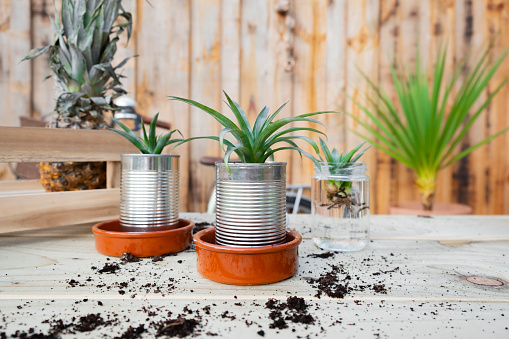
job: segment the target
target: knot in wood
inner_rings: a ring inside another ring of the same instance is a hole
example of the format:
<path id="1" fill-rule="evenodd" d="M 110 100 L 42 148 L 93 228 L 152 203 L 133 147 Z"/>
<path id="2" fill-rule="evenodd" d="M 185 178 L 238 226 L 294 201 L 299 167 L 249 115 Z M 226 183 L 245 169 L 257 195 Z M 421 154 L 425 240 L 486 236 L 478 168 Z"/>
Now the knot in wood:
<path id="1" fill-rule="evenodd" d="M 470 277 L 463 276 L 462 279 L 466 280 L 471 283 L 478 285 L 487 286 L 502 286 L 506 284 L 502 281 L 496 278 L 492 278 L 483 276 L 468 276 Z"/>
<path id="2" fill-rule="evenodd" d="M 290 8 L 290 1 L 288 0 L 281 0 L 277 2 L 276 7 L 276 11 L 281 15 L 285 15 L 289 12 Z"/>

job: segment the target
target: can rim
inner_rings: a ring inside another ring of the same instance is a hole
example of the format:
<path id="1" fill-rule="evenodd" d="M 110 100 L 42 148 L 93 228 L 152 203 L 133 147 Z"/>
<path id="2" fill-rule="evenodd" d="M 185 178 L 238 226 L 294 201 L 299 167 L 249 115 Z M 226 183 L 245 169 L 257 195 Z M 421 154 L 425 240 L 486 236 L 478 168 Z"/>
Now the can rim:
<path id="1" fill-rule="evenodd" d="M 266 167 L 275 166 L 277 167 L 286 166 L 287 162 L 276 162 L 268 161 L 270 162 L 260 163 L 240 163 L 234 162 L 236 163 L 228 163 L 229 167 L 232 168 L 254 167 Z M 223 161 L 219 161 L 215 163 L 216 167 L 220 167 L 225 168 L 226 166 L 224 162 Z"/>
<path id="2" fill-rule="evenodd" d="M 275 245 L 251 246 L 234 246 L 228 245 L 228 246 L 211 243 L 205 240 L 208 234 L 215 236 L 216 227 L 212 227 L 203 230 L 195 234 L 192 241 L 196 244 L 196 247 L 205 250 L 215 252 L 235 254 L 256 254 L 271 253 L 289 250 L 298 246 L 302 241 L 302 236 L 296 231 L 288 229 L 286 231 L 286 239 L 284 243 Z"/>
<path id="3" fill-rule="evenodd" d="M 136 153 L 136 154 L 127 153 L 125 154 L 120 154 L 121 157 L 165 157 L 178 158 L 181 156 L 179 155 L 161 154 L 140 154 Z"/>

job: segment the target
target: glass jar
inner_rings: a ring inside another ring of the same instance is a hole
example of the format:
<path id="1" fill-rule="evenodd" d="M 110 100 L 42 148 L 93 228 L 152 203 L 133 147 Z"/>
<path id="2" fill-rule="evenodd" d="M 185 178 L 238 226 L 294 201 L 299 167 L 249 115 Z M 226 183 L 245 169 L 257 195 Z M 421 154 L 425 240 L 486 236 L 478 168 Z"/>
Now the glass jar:
<path id="1" fill-rule="evenodd" d="M 362 162 L 344 163 L 331 165 L 323 161 L 319 168 L 315 167 L 315 174 L 312 178 L 312 190 L 313 240 L 316 245 L 324 250 L 337 251 L 357 251 L 366 247 L 369 242 L 369 178 L 366 174 L 366 164 Z"/>

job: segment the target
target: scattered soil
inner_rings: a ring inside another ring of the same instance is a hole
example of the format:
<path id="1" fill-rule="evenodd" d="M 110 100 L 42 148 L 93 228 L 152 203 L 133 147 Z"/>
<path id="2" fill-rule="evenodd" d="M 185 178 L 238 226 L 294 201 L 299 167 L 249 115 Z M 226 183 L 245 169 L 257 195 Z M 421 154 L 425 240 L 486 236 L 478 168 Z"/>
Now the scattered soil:
<path id="1" fill-rule="evenodd" d="M 332 265 L 330 271 L 323 273 L 318 279 L 310 278 L 306 278 L 307 282 L 317 288 L 316 297 L 320 298 L 323 293 L 330 297 L 341 299 L 353 291 L 363 291 L 367 289 L 370 289 L 377 293 L 387 294 L 387 289 L 386 285 L 382 283 L 376 284 L 352 284 L 353 280 L 351 276 L 342 265 Z M 371 275 L 378 276 L 383 273 L 392 273 L 398 271 L 399 267 L 392 270 L 375 272 Z M 356 277 L 356 281 L 360 281 L 360 277 Z M 367 259 L 368 262 L 371 259 Z"/>
<path id="2" fill-rule="evenodd" d="M 98 273 L 109 273 L 107 274 L 116 273 L 120 268 L 120 267 L 118 263 L 106 263 L 103 267 L 102 269 L 98 270 Z"/>
<path id="3" fill-rule="evenodd" d="M 385 294 L 387 294 L 387 290 L 385 286 L 386 285 L 380 284 L 376 285 L 373 285 L 373 290 L 378 293 Z"/>
<path id="4" fill-rule="evenodd" d="M 156 256 L 152 258 L 152 262 L 156 262 L 163 261 L 164 257 L 162 256 Z"/>
<path id="5" fill-rule="evenodd" d="M 141 259 L 135 256 L 131 253 L 123 253 L 120 259 L 123 264 L 137 262 L 141 261 L 139 260 Z"/>
<path id="6" fill-rule="evenodd" d="M 274 328 L 281 329 L 288 328 L 288 325 L 286 321 L 290 321 L 294 323 L 313 324 L 315 320 L 313 316 L 307 313 L 308 306 L 303 298 L 292 296 L 287 298 L 286 303 L 279 302 L 278 300 L 270 299 L 266 302 L 265 307 L 271 310 L 269 317 L 273 322 L 269 326 L 269 328 L 274 329 Z"/>
<path id="7" fill-rule="evenodd" d="M 118 339 L 139 338 L 146 336 L 167 337 L 182 337 L 202 335 L 226 337 L 228 333 L 199 332 L 206 326 L 208 321 L 235 321 L 235 326 L 241 325 L 262 337 L 266 335 L 270 336 L 282 330 L 298 332 L 299 327 L 317 329 L 317 338 L 324 330 L 321 323 L 324 319 L 317 319 L 313 312 L 321 307 L 317 304 L 309 305 L 304 299 L 296 296 L 290 296 L 285 300 L 269 299 L 263 306 L 253 301 L 252 306 L 268 311 L 269 327 L 258 324 L 251 318 L 245 319 L 246 314 L 236 310 L 249 304 L 244 301 L 230 304 L 235 310 L 229 309 L 214 310 L 217 304 L 204 302 L 195 311 L 186 306 L 182 310 L 182 314 L 172 316 L 168 308 L 146 305 L 136 311 L 147 314 L 146 320 L 141 323 L 130 323 L 132 319 L 107 310 L 111 306 L 105 301 L 93 301 L 94 305 L 98 305 L 102 313 L 83 315 L 67 320 L 55 318 L 44 321 L 51 327 L 46 333 L 35 333 L 38 329 L 31 328 L 26 332 L 18 331 L 10 336 L 17 338 L 58 338 L 62 335 L 92 332 L 97 329 L 115 330 L 114 326 L 122 324 L 122 330 L 117 329 L 109 335 Z M 178 255 L 171 254 L 148 258 L 139 258 L 130 253 L 124 253 L 120 259 L 108 259 L 91 267 L 93 274 L 83 277 L 79 274 L 64 281 L 66 288 L 95 287 L 100 292 L 109 291 L 133 298 L 140 294 L 158 294 L 162 296 L 173 293 L 175 289 L 186 289 L 187 283 L 194 281 L 191 277 L 180 273 L 172 275 L 172 271 L 182 269 L 180 264 L 186 260 L 169 259 L 162 265 L 152 263 L 163 261 L 166 257 Z M 382 257 L 385 262 L 380 265 L 380 261 L 368 256 L 350 265 L 334 265 L 336 252 L 323 252 L 306 255 L 325 269 L 320 275 L 318 266 L 308 273 L 319 275 L 311 278 L 303 278 L 316 289 L 316 296 L 326 295 L 333 298 L 343 298 L 354 291 L 370 291 L 374 293 L 387 294 L 390 287 L 385 286 L 384 274 L 387 278 L 393 274 L 407 274 L 405 267 L 402 272 L 386 258 Z M 149 268 L 148 273 L 152 280 L 138 279 L 138 273 L 141 267 Z M 213 226 L 213 224 L 203 222 L 196 224 L 195 233 L 203 229 Z M 26 312 L 26 305 L 19 305 L 20 312 Z M 341 324 L 342 318 L 338 316 L 333 324 Z M 75 305 L 89 301 L 84 299 L 75 301 Z M 6 333 L 0 331 L 0 339 L 7 338 Z M 73 309 L 79 315 L 79 305 Z M 0 321 L 0 330 L 5 330 Z M 342 263 L 350 262 L 342 258 Z M 351 275 L 349 271 L 357 273 Z"/>
<path id="8" fill-rule="evenodd" d="M 100 326 L 106 325 L 110 325 L 113 323 L 110 321 L 106 321 L 101 317 L 100 313 L 96 313 L 98 314 L 89 314 L 85 316 L 80 317 L 78 322 L 77 324 L 69 325 L 69 327 L 76 331 L 81 332 L 89 332 L 94 330 Z"/>
<path id="9" fill-rule="evenodd" d="M 141 335 L 146 331 L 144 325 L 142 324 L 137 327 L 133 327 L 131 326 L 121 335 L 114 338 L 116 339 L 134 339 L 141 338 Z"/>
<path id="10" fill-rule="evenodd" d="M 325 253 L 315 254 L 311 254 L 307 255 L 307 257 L 314 258 L 321 258 L 325 259 L 331 257 L 332 257 L 336 254 L 333 252 L 323 252 Z"/>
<path id="11" fill-rule="evenodd" d="M 172 337 L 176 337 L 176 336 L 180 338 L 185 337 L 193 333 L 199 324 L 198 320 L 194 319 L 187 319 L 179 316 L 178 318 L 161 321 L 156 323 L 152 323 L 152 325 L 156 330 L 156 337 L 167 336 Z"/>
<path id="12" fill-rule="evenodd" d="M 301 312 L 305 312 L 308 306 L 305 302 L 306 301 L 302 298 L 292 296 L 287 298 L 287 307 L 290 309 Z"/>
<path id="13" fill-rule="evenodd" d="M 203 230 L 214 226 L 214 224 L 205 222 L 198 222 L 200 223 L 195 223 L 195 225 L 193 229 L 193 235 Z"/>
<path id="14" fill-rule="evenodd" d="M 339 280 L 338 274 L 341 273 L 345 274 L 341 267 L 333 265 L 331 271 L 323 274 L 317 279 L 308 279 L 308 283 L 314 285 L 318 290 L 315 296 L 320 297 L 324 293 L 330 297 L 337 298 L 345 298 L 343 297 L 351 291 L 348 287 L 348 283 L 341 284 Z"/>

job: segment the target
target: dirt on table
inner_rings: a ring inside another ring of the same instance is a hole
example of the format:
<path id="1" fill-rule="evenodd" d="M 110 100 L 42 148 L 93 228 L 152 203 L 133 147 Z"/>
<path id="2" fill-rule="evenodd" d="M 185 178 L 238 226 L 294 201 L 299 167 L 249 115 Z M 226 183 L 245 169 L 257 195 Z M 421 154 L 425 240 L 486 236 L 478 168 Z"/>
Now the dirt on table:
<path id="1" fill-rule="evenodd" d="M 140 260 L 141 259 L 135 256 L 131 253 L 123 253 L 121 257 L 120 256 L 120 261 L 124 264 L 128 263 L 139 262 Z"/>
<path id="2" fill-rule="evenodd" d="M 134 339 L 141 338 L 142 334 L 146 332 L 146 330 L 143 323 L 140 326 L 134 327 L 130 326 L 124 333 L 119 336 L 118 336 L 113 339 Z"/>
<path id="3" fill-rule="evenodd" d="M 195 225 L 193 229 L 193 235 L 205 229 L 212 227 L 214 227 L 214 224 L 206 222 L 197 222 L 199 223 L 195 223 Z"/>
<path id="4" fill-rule="evenodd" d="M 122 339 L 139 338 L 149 335 L 153 337 L 185 337 L 203 334 L 210 336 L 227 336 L 230 330 L 226 329 L 217 334 L 206 330 L 208 321 L 230 321 L 245 328 L 262 337 L 282 330 L 296 332 L 300 329 L 316 329 L 317 336 L 323 331 L 322 322 L 315 313 L 320 307 L 317 303 L 311 304 L 301 297 L 289 296 L 284 300 L 269 299 L 265 304 L 251 303 L 257 315 L 265 310 L 265 321 L 269 320 L 268 325 L 258 324 L 255 319 L 246 318 L 253 310 L 247 313 L 237 312 L 231 309 L 217 309 L 215 303 L 204 302 L 196 309 L 185 306 L 180 314 L 172 316 L 173 309 L 145 305 L 136 311 L 145 312 L 147 317 L 138 324 L 127 317 L 120 321 L 117 313 L 105 310 L 110 306 L 107 301 L 94 300 L 94 305 L 102 311 L 83 315 L 77 305 L 73 310 L 79 315 L 70 319 L 57 317 L 45 322 L 50 325 L 50 330 L 43 332 L 37 332 L 38 328 L 30 328 L 27 332 L 18 331 L 10 335 L 16 338 L 56 338 L 77 333 L 98 333 L 102 331 L 111 331 L 111 337 Z M 180 289 L 193 293 L 187 286 L 193 279 L 179 271 L 178 275 L 168 274 L 186 261 L 186 257 L 165 259 L 178 254 L 165 255 L 149 258 L 139 258 L 130 253 L 124 253 L 119 259 L 107 258 L 91 267 L 93 274 L 86 276 L 76 275 L 62 282 L 66 284 L 66 288 L 96 288 L 99 293 L 114 290 L 126 298 L 135 298 L 139 294 L 156 294 L 164 296 Z M 325 267 L 324 271 L 319 274 L 317 269 L 308 272 L 316 275 L 312 278 L 301 277 L 313 286 L 310 296 L 316 291 L 315 297 L 327 296 L 340 299 L 355 291 L 370 291 L 374 293 L 387 294 L 390 287 L 386 286 L 386 277 L 402 273 L 392 262 L 392 253 L 381 263 L 373 264 L 373 258 L 368 255 L 353 263 L 344 261 L 344 255 L 332 252 L 309 253 L 305 258 L 314 258 L 313 262 Z M 139 279 L 138 274 L 141 267 L 145 267 L 155 279 Z M 231 304 L 234 309 L 243 307 L 247 303 L 241 299 Z M 207 223 L 197 223 L 198 227 L 204 229 L 214 225 Z M 88 301 L 88 299 L 72 301 L 76 305 Z M 166 279 L 160 280 L 161 274 L 166 272 Z M 0 339 L 7 337 L 5 333 L 0 332 Z M 344 265 L 338 264 L 338 256 Z"/>
<path id="5" fill-rule="evenodd" d="M 323 252 L 325 253 L 313 254 L 308 254 L 307 257 L 314 258 L 322 258 L 324 259 L 329 258 L 334 256 L 336 254 L 333 252 Z"/>
<path id="6" fill-rule="evenodd" d="M 156 330 L 156 337 L 166 336 L 173 337 L 178 337 L 180 338 L 185 337 L 193 333 L 198 325 L 199 325 L 199 321 L 195 319 L 187 319 L 179 316 L 178 318 L 174 319 L 163 320 L 156 323 L 152 323 L 152 325 Z"/>
<path id="7" fill-rule="evenodd" d="M 265 303 L 265 308 L 270 309 L 269 317 L 273 322 L 269 326 L 269 328 L 283 329 L 288 327 L 287 321 L 290 321 L 294 323 L 313 324 L 315 320 L 313 316 L 308 313 L 308 306 L 303 298 L 294 296 L 287 297 L 286 303 L 274 299 L 270 299 Z"/>

